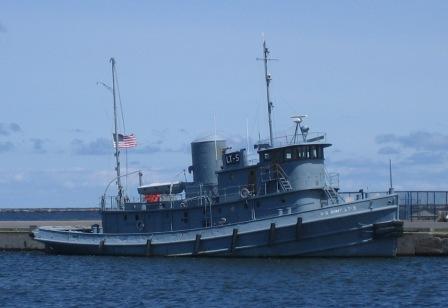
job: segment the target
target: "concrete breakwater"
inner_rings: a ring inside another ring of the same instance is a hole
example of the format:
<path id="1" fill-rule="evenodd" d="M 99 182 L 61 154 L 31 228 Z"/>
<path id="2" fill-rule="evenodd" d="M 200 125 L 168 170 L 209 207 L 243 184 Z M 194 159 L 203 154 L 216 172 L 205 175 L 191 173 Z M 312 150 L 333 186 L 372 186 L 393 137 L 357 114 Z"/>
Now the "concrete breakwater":
<path id="1" fill-rule="evenodd" d="M 97 220 L 87 220 L 83 221 L 0 221 L 0 250 L 42 250 L 46 247 L 41 243 L 33 239 L 30 232 L 39 226 L 62 226 L 89 227 L 94 224 L 100 224 L 101 222 Z"/>
<path id="2" fill-rule="evenodd" d="M 3 229 L 0 232 L 0 249 L 3 250 L 44 250 L 45 247 L 44 244 L 34 240 L 30 235 L 30 229 L 17 229 L 13 230 Z"/>
<path id="3" fill-rule="evenodd" d="M 30 235 L 32 230 L 39 226 L 69 226 L 90 227 L 91 225 L 100 223 L 100 214 L 98 208 L 20 208 L 16 209 L 0 208 L 0 250 L 42 250 L 45 248 L 43 244 L 34 240 Z"/>
<path id="4" fill-rule="evenodd" d="M 404 226 L 404 233 L 402 237 L 398 239 L 398 250 L 397 254 L 401 256 L 448 256 L 448 222 L 423 222 L 419 221 L 413 222 L 405 221 Z"/>
<path id="5" fill-rule="evenodd" d="M 403 236 L 398 241 L 398 249 L 397 254 L 400 256 L 448 256 L 448 233 L 419 232 L 405 232 Z"/>
<path id="6" fill-rule="evenodd" d="M 424 222 L 405 222 L 404 227 L 404 235 L 398 239 L 398 247 L 397 256 L 448 256 L 448 223 Z M 43 244 L 34 240 L 30 235 L 32 230 L 38 226 L 46 225 L 61 226 L 89 227 L 93 224 L 100 224 L 100 221 L 94 220 L 86 220 L 82 221 L 4 221 L 0 222 L 0 250 L 42 250 L 45 248 Z"/>

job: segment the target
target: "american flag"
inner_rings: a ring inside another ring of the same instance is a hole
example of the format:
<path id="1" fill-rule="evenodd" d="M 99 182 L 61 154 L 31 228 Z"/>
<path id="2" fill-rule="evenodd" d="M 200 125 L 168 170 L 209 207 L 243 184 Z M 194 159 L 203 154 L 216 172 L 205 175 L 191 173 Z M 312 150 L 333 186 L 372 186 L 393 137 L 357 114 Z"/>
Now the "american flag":
<path id="1" fill-rule="evenodd" d="M 116 146 L 116 140 L 118 139 L 118 148 L 131 148 L 137 146 L 137 141 L 135 135 L 133 134 L 128 135 L 118 134 L 118 138 L 116 138 L 114 133 L 114 149 Z"/>

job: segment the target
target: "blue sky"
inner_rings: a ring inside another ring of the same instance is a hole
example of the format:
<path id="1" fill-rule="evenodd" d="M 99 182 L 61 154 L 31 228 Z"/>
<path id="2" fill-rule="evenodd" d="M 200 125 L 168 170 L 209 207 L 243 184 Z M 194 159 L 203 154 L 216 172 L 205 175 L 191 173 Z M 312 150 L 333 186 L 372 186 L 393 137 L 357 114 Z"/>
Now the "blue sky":
<path id="1" fill-rule="evenodd" d="M 129 170 L 143 169 L 145 182 L 173 180 L 190 162 L 189 144 L 192 139 L 213 133 L 215 117 L 217 131 L 235 145 L 245 144 L 247 119 L 251 140 L 267 136 L 266 106 L 262 64 L 254 59 L 261 56 L 261 33 L 264 32 L 273 56 L 281 59 L 271 65 L 275 132 L 280 135 L 292 128 L 289 117 L 297 113 L 308 114 L 307 124 L 315 131 L 326 131 L 328 140 L 335 145 L 327 151 L 328 170 L 341 173 L 341 188 L 345 190 L 383 190 L 388 188 L 388 159 L 392 159 L 396 189 L 448 189 L 448 106 L 448 1 L 108 1 L 2 1 L 0 5 L 0 100 L 2 111 L 0 118 L 0 207 L 67 206 L 95 206 L 107 183 L 113 176 L 111 94 L 96 82 L 111 83 L 109 57 L 115 56 L 127 130 L 136 134 L 140 144 L 137 150 L 128 151 Z M 129 179 L 129 189 L 133 192 L 136 179 Z"/>

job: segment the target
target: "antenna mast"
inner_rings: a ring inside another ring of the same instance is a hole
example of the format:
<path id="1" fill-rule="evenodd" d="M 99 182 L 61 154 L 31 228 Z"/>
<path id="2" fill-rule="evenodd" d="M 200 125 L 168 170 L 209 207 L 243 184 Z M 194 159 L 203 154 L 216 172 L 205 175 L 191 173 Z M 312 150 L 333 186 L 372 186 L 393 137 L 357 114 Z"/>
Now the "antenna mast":
<path id="1" fill-rule="evenodd" d="M 394 192 L 392 177 L 392 163 L 390 158 L 389 160 L 389 178 L 390 184 L 389 193 L 391 194 L 395 193 Z"/>
<path id="2" fill-rule="evenodd" d="M 119 144 L 118 132 L 117 117 L 117 106 L 116 102 L 115 81 L 115 59 L 111 57 L 110 61 L 112 65 L 112 82 L 113 80 L 112 89 L 113 97 L 114 119 L 114 132 L 115 150 L 116 166 L 115 168 L 117 176 L 117 189 L 118 187 L 117 204 L 120 209 L 121 208 L 123 199 L 123 188 L 121 184 L 120 167 L 119 153 L 120 154 L 118 143 Z"/>
<path id="3" fill-rule="evenodd" d="M 268 73 L 268 69 L 267 65 L 268 61 L 275 60 L 279 60 L 270 58 L 269 57 L 270 52 L 266 45 L 266 41 L 263 37 L 263 58 L 257 58 L 257 60 L 262 60 L 264 63 L 265 76 L 266 84 L 266 92 L 268 107 L 268 118 L 269 124 L 270 142 L 271 148 L 273 145 L 273 138 L 272 121 L 271 112 L 272 114 L 273 105 L 272 101 L 270 99 L 270 93 L 269 86 L 272 79 L 270 74 Z"/>

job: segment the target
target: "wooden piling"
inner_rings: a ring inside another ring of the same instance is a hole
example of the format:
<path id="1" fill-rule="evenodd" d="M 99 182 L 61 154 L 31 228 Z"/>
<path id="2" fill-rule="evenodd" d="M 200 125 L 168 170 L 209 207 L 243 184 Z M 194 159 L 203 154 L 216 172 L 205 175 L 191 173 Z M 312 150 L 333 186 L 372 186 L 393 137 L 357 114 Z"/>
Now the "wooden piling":
<path id="1" fill-rule="evenodd" d="M 296 231 L 295 236 L 297 241 L 300 238 L 302 226 L 302 218 L 300 217 L 297 218 L 296 227 Z"/>
<path id="2" fill-rule="evenodd" d="M 230 249 L 229 249 L 231 253 L 233 253 L 237 244 L 238 236 L 238 229 L 234 228 L 232 234 Z"/>
<path id="3" fill-rule="evenodd" d="M 195 243 L 194 250 L 193 254 L 196 255 L 199 253 L 200 245 L 201 238 L 201 234 L 196 234 Z"/>
<path id="4" fill-rule="evenodd" d="M 146 243 L 146 256 L 151 256 L 152 254 L 152 239 L 148 239 Z"/>
<path id="5" fill-rule="evenodd" d="M 271 223 L 269 233 L 269 245 L 272 245 L 275 241 L 276 226 L 275 223 Z"/>

